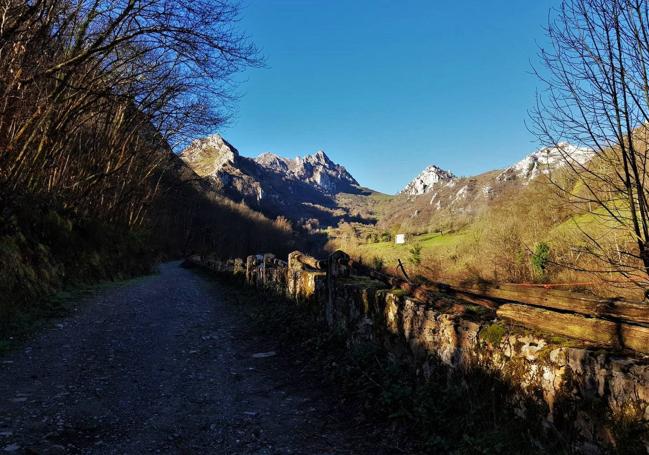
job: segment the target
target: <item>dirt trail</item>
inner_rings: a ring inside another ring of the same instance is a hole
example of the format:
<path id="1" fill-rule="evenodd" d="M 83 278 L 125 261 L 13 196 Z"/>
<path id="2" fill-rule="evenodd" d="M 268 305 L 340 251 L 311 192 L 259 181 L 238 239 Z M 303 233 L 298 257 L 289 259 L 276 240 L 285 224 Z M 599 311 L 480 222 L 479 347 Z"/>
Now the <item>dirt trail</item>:
<path id="1" fill-rule="evenodd" d="M 258 338 L 247 326 L 246 318 L 235 309 L 233 290 L 171 263 L 161 265 L 159 275 L 152 275 L 109 290 L 80 303 L 75 313 L 42 332 L 19 349 L 0 357 L 0 453 L 113 453 L 324 454 L 375 453 L 334 405 L 335 401 L 303 375 L 300 367 L 267 339 Z M 253 355 L 270 351 L 278 353 L 266 357 Z"/>

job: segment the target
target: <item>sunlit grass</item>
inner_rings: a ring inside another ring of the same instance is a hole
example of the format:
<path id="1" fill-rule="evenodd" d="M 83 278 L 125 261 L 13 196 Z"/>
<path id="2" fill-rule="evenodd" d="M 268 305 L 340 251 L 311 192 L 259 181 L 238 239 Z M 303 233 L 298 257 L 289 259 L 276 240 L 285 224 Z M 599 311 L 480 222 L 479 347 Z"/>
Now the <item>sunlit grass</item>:
<path id="1" fill-rule="evenodd" d="M 405 260 L 411 255 L 410 251 L 413 245 L 418 244 L 422 247 L 422 255 L 433 255 L 435 251 L 446 250 L 462 243 L 470 233 L 468 230 L 451 233 L 442 234 L 438 233 L 428 233 L 416 236 L 410 236 L 405 244 L 397 244 L 393 241 L 362 244 L 357 246 L 355 253 L 361 257 L 369 259 L 373 257 L 381 257 L 387 264 L 392 265 L 398 259 Z"/>
<path id="2" fill-rule="evenodd" d="M 621 224 L 600 208 L 594 211 L 575 215 L 567 220 L 552 227 L 548 233 L 548 238 L 561 238 L 563 237 L 587 234 L 593 236 L 598 236 L 603 235 L 612 230 L 621 228 Z"/>

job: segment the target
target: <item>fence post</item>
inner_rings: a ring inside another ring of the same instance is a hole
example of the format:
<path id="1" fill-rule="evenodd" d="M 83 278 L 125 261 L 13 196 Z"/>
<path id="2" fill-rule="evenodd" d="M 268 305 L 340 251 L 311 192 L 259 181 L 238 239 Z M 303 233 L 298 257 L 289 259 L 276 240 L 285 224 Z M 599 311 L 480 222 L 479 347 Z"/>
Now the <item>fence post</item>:
<path id="1" fill-rule="evenodd" d="M 325 318 L 326 322 L 329 327 L 333 326 L 334 320 L 334 312 L 336 296 L 336 282 L 339 278 L 348 277 L 350 274 L 350 265 L 349 267 L 350 257 L 346 253 L 340 250 L 338 250 L 331 254 L 327 262 L 327 293 L 328 297 L 325 306 Z"/>

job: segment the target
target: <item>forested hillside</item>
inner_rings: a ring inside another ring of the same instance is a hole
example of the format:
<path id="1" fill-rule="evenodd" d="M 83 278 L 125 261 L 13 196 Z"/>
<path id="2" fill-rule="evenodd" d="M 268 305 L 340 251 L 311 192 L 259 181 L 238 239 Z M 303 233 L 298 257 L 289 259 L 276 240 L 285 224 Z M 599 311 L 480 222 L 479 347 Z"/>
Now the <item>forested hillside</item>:
<path id="1" fill-rule="evenodd" d="M 203 249 L 229 256 L 247 254 L 260 250 L 288 250 L 296 244 L 292 229 L 210 191 L 173 152 L 173 148 L 199 133 L 213 130 L 226 122 L 231 103 L 231 76 L 244 67 L 259 64 L 256 50 L 236 28 L 237 9 L 222 1 L 121 0 L 109 2 L 50 0 L 10 0 L 3 3 L 0 25 L 0 320 L 3 325 L 42 298 L 67 285 L 133 275 L 149 271 L 157 259 Z"/>

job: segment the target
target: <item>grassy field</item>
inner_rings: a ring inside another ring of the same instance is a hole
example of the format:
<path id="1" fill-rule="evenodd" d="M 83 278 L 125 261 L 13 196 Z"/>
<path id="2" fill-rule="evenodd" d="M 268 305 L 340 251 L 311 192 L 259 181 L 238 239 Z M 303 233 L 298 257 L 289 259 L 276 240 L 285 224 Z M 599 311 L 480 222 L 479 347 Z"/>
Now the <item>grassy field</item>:
<path id="1" fill-rule="evenodd" d="M 591 213 L 566 213 L 563 217 L 549 216 L 537 206 L 522 211 L 515 207 L 509 207 L 489 216 L 476 217 L 457 231 L 437 232 L 409 236 L 405 244 L 398 245 L 393 242 L 397 232 L 407 232 L 402 226 L 368 225 L 349 223 L 327 231 L 330 241 L 327 249 L 341 249 L 365 264 L 399 274 L 397 267 L 400 259 L 408 274 L 444 282 L 470 282 L 483 280 L 514 283 L 559 283 L 566 285 L 577 283 L 593 283 L 589 289 L 603 296 L 627 296 L 637 298 L 637 291 L 626 285 L 626 280 L 619 280 L 609 273 L 601 283 L 588 270 L 599 270 L 595 255 L 612 255 L 619 246 L 633 250 L 629 233 L 599 207 Z M 540 272 L 535 263 L 535 251 L 543 242 L 548 253 L 545 265 Z M 601 250 L 594 250 L 587 236 L 599 245 Z M 415 246 L 421 247 L 419 252 L 413 252 Z M 583 269 L 571 268 L 575 263 Z M 623 211 L 619 210 L 621 216 L 628 217 Z M 610 284 L 611 280 L 615 281 L 615 287 Z"/>
<path id="2" fill-rule="evenodd" d="M 392 200 L 396 197 L 394 196 L 376 192 L 373 192 L 367 195 L 341 193 L 336 196 L 337 203 L 341 207 L 347 208 L 350 212 L 358 215 L 366 219 L 379 219 L 383 217 L 387 208 Z"/>
<path id="3" fill-rule="evenodd" d="M 551 245 L 555 245 L 568 242 L 575 246 L 588 243 L 584 233 L 599 241 L 610 240 L 616 237 L 622 242 L 624 237 L 628 237 L 624 233 L 624 229 L 613 218 L 609 216 L 602 210 L 598 210 L 594 213 L 585 213 L 576 215 L 565 221 L 551 228 L 546 235 L 546 239 Z"/>
<path id="4" fill-rule="evenodd" d="M 430 233 L 409 237 L 406 244 L 397 245 L 394 241 L 362 244 L 357 246 L 352 253 L 362 258 L 364 262 L 371 262 L 374 257 L 382 258 L 386 267 L 395 267 L 399 258 L 406 263 L 411 256 L 411 250 L 414 245 L 421 245 L 421 257 L 429 257 L 438 254 L 446 254 L 467 239 L 470 235 L 470 231 L 466 230 L 453 233 L 442 234 L 438 233 Z"/>

